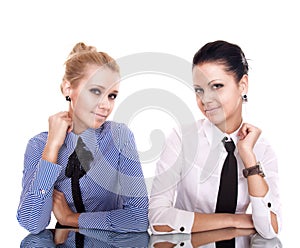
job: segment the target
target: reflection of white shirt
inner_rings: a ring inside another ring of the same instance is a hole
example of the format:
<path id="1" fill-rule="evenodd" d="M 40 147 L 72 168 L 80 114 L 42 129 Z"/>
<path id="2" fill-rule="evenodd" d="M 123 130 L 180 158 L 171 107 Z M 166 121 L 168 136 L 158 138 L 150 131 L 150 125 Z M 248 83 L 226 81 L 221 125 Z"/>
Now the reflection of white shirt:
<path id="1" fill-rule="evenodd" d="M 228 135 L 223 133 L 207 120 L 200 120 L 195 124 L 181 130 L 181 132 L 174 130 L 169 137 L 163 151 L 160 159 L 157 164 L 156 175 L 154 180 L 151 194 L 149 215 L 151 231 L 155 234 L 163 234 L 153 229 L 153 225 L 167 225 L 174 229 L 173 233 L 190 233 L 191 231 L 194 219 L 194 212 L 205 213 L 214 213 L 215 209 L 219 185 L 221 170 L 227 153 L 222 142 L 223 137 Z M 264 237 L 269 238 L 276 236 L 271 224 L 270 211 L 274 212 L 277 216 L 280 227 L 280 208 L 278 182 L 277 159 L 270 145 L 263 138 L 259 138 L 254 148 L 257 161 L 260 161 L 266 175 L 265 179 L 270 189 L 264 197 L 255 197 L 249 196 L 247 183 L 247 179 L 243 177 L 242 171 L 244 166 L 238 153 L 237 145 L 235 152 L 238 164 L 238 196 L 236 214 L 245 213 L 250 203 L 252 206 L 252 216 L 256 230 Z M 237 131 L 229 136 L 237 144 Z"/>
<path id="2" fill-rule="evenodd" d="M 259 234 L 256 234 L 252 236 L 243 236 L 235 237 L 235 247 L 244 248 L 281 248 L 282 244 L 280 240 L 276 237 L 272 239 L 266 239 L 262 238 Z M 151 248 L 160 243 L 164 242 L 168 242 L 175 245 L 172 247 L 193 247 L 191 240 L 192 238 L 191 234 L 183 234 L 180 233 L 176 234 L 154 235 L 150 235 L 150 239 L 148 247 Z M 199 246 L 202 248 L 215 248 L 215 242 L 210 243 Z"/>
<path id="3" fill-rule="evenodd" d="M 148 247 L 154 247 L 158 244 L 162 242 L 167 242 L 171 243 L 175 245 L 174 247 L 181 247 L 188 248 L 193 247 L 191 240 L 191 234 L 181 234 L 176 234 L 156 235 L 151 235 Z M 250 236 L 243 236 L 239 237 L 235 237 L 235 247 L 244 248 L 249 248 L 250 242 Z M 205 248 L 215 248 L 215 242 L 211 242 L 211 243 L 201 245 L 201 246 L 198 247 Z"/>

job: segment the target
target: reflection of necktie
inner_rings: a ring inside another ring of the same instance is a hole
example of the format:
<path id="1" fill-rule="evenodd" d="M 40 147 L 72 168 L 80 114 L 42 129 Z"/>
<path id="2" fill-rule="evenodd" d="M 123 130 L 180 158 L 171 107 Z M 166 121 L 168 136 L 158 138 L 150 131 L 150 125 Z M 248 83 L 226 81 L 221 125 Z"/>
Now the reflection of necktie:
<path id="1" fill-rule="evenodd" d="M 85 148 L 85 144 L 79 136 L 76 147 L 74 151 L 70 156 L 68 162 L 65 172 L 66 176 L 71 178 L 72 195 L 75 207 L 78 213 L 85 212 L 85 208 L 83 202 L 80 187 L 79 180 L 90 168 L 90 164 L 93 159 L 92 153 Z M 84 247 L 84 236 L 78 232 L 76 232 L 75 236 L 76 248 Z"/>
<path id="2" fill-rule="evenodd" d="M 230 213 L 234 214 L 236 210 L 237 198 L 237 161 L 234 155 L 235 145 L 232 140 L 227 142 L 224 142 L 225 148 L 228 153 L 223 166 L 221 174 L 219 189 L 216 207 L 215 213 Z M 230 240 L 216 242 L 216 247 L 235 247 L 235 238 Z"/>

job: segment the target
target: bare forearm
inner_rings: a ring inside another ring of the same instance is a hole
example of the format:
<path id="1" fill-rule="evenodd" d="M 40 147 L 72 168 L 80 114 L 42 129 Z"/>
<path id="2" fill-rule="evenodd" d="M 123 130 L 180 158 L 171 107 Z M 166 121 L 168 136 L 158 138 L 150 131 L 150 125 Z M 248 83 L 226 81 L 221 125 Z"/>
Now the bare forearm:
<path id="1" fill-rule="evenodd" d="M 248 185 L 248 189 L 249 195 L 250 195 L 254 197 L 264 197 L 267 193 L 269 189 L 268 185 L 264 177 L 257 175 L 247 176 Z M 248 159 L 243 161 L 246 169 L 256 164 L 256 158 L 254 154 L 252 154 L 248 157 Z M 273 228 L 276 233 L 278 233 L 278 224 L 276 215 L 272 212 L 270 212 L 271 218 L 271 223 Z"/>
<path id="2" fill-rule="evenodd" d="M 52 144 L 49 142 L 47 142 L 42 154 L 42 159 L 52 163 L 57 163 L 58 154 L 60 147 L 56 145 Z"/>
<path id="3" fill-rule="evenodd" d="M 192 229 L 192 232 L 200 232 L 205 231 L 212 230 L 229 227 L 233 227 L 233 219 L 231 214 L 209 214 L 195 213 L 194 222 Z"/>
<path id="4" fill-rule="evenodd" d="M 58 218 L 57 218 L 60 224 L 65 225 L 63 226 L 68 226 L 76 228 L 79 227 L 79 223 L 78 221 L 80 213 L 71 213 L 65 216 L 62 216 Z"/>
<path id="5" fill-rule="evenodd" d="M 258 175 L 247 176 L 248 184 L 248 191 L 251 196 L 258 197 L 264 197 L 268 191 L 268 186 L 265 180 L 262 176 Z M 252 152 L 250 153 L 242 159 L 244 164 L 245 168 L 249 168 L 257 164 L 256 156 Z"/>
<path id="6" fill-rule="evenodd" d="M 68 216 L 66 225 L 74 227 L 79 227 L 79 223 L 78 221 L 80 213 L 73 213 L 73 214 Z"/>
<path id="7" fill-rule="evenodd" d="M 252 220 L 251 215 L 245 214 L 225 214 L 221 213 L 215 214 L 216 213 L 210 214 L 195 213 L 194 223 L 192 228 L 192 232 L 197 232 L 213 230 L 218 229 L 231 227 L 240 228 L 253 228 L 253 224 Z"/>
<path id="8" fill-rule="evenodd" d="M 209 214 L 199 213 L 194 213 L 194 220 L 193 225 L 191 231 L 193 233 L 213 230 L 231 227 L 238 228 L 254 228 L 252 218 L 253 217 L 249 214 L 233 214 L 213 213 Z M 155 231 L 162 232 L 170 232 L 174 231 L 174 229 L 167 225 L 154 225 L 153 227 Z"/>

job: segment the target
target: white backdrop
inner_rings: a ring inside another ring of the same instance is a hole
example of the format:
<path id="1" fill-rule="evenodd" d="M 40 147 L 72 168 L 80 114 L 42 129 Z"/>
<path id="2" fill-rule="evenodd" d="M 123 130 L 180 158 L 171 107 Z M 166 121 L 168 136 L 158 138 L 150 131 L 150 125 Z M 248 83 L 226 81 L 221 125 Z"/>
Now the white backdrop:
<path id="1" fill-rule="evenodd" d="M 28 233 L 19 226 L 15 218 L 20 193 L 24 151 L 28 139 L 39 132 L 47 130 L 47 116 L 67 108 L 67 104 L 60 92 L 59 86 L 63 75 L 63 64 L 69 52 L 77 42 L 82 41 L 108 53 L 116 59 L 136 53 L 147 52 L 169 53 L 191 62 L 194 53 L 207 42 L 220 39 L 239 44 L 250 61 L 250 79 L 249 102 L 245 110 L 248 119 L 254 124 L 260 127 L 271 142 L 278 155 L 281 184 L 284 219 L 283 229 L 280 236 L 285 248 L 297 244 L 296 228 L 299 218 L 297 206 L 299 181 L 298 143 L 300 139 L 296 118 L 299 113 L 299 72 L 300 40 L 298 34 L 300 20 L 295 1 L 290 0 L 282 1 L 216 1 L 174 1 L 165 0 L 139 1 L 135 0 L 121 1 L 112 0 L 108 1 L 63 1 L 13 0 L 0 3 L 1 47 L 1 124 L 2 140 L 1 151 L 2 163 L 1 196 L 1 215 L 4 221 L 1 226 L 1 239 L 12 247 L 18 247 L 22 238 Z M 127 97 L 136 90 L 149 87 L 160 87 L 157 82 L 165 82 L 168 90 L 180 95 L 191 108 L 196 118 L 200 117 L 192 91 L 181 90 L 179 84 L 167 84 L 171 79 L 162 75 L 145 75 L 130 78 L 122 85 L 116 108 Z M 174 124 L 172 118 L 158 110 L 139 113 L 129 124 L 135 135 L 139 150 L 149 150 L 149 137 L 153 128 L 166 130 Z M 154 167 L 149 164 L 144 167 L 146 177 L 152 174 Z M 157 120 L 164 120 L 162 127 Z"/>

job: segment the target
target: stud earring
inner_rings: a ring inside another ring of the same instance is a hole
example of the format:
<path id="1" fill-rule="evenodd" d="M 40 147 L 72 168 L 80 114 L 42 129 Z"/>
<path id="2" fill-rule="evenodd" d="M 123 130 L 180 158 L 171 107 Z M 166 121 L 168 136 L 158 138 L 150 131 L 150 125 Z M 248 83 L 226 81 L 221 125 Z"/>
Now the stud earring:
<path id="1" fill-rule="evenodd" d="M 243 94 L 242 97 L 243 103 L 249 102 L 248 101 L 248 96 L 245 94 Z"/>
<path id="2" fill-rule="evenodd" d="M 71 100 L 71 98 L 69 96 L 64 97 L 67 99 L 65 100 L 70 102 Z"/>

